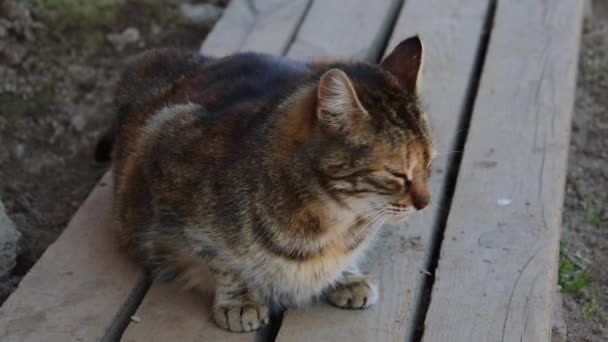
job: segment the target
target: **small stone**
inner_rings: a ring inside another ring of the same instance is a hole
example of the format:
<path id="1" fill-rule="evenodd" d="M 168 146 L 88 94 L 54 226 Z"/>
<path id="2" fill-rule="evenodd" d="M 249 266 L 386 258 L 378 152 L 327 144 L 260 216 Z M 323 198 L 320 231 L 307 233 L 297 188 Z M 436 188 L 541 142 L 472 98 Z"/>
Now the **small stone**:
<path id="1" fill-rule="evenodd" d="M 511 204 L 511 199 L 505 198 L 500 198 L 497 200 L 497 204 L 501 206 L 507 206 Z"/>
<path id="2" fill-rule="evenodd" d="M 69 73 L 78 84 L 85 84 L 94 83 L 96 80 L 96 76 L 95 69 L 86 66 L 74 64 L 67 66 L 67 70 Z"/>
<path id="3" fill-rule="evenodd" d="M 162 28 L 158 25 L 154 23 L 153 23 L 150 28 L 150 31 L 151 35 L 157 35 L 161 33 L 162 32 Z"/>
<path id="4" fill-rule="evenodd" d="M 14 154 L 17 159 L 21 159 L 23 157 L 25 150 L 25 146 L 22 144 L 17 144 L 15 147 Z"/>
<path id="5" fill-rule="evenodd" d="M 211 24 L 218 20 L 221 15 L 223 10 L 221 7 L 211 4 L 206 3 L 204 4 L 180 4 L 179 9 L 180 15 L 186 19 L 190 23 L 196 25 L 206 25 Z"/>
<path id="6" fill-rule="evenodd" d="M 10 43 L 0 42 L 0 61 L 4 61 L 10 65 L 17 65 L 21 63 L 25 56 L 27 52 L 25 47 L 21 45 L 17 44 Z"/>
<path id="7" fill-rule="evenodd" d="M 119 51 L 122 51 L 127 45 L 137 43 L 140 39 L 140 33 L 138 29 L 133 27 L 128 27 L 121 33 L 112 33 L 107 35 L 106 37 L 111 44 Z"/>
<path id="8" fill-rule="evenodd" d="M 16 230 L 16 226 L 6 213 L 3 203 L 0 200 L 0 279 L 5 279 L 14 267 L 16 263 L 16 259 L 19 252 L 19 241 L 21 234 Z"/>
<path id="9" fill-rule="evenodd" d="M 75 114 L 71 119 L 71 124 L 77 132 L 82 132 L 85 126 L 86 122 L 86 121 L 83 115 L 81 114 Z"/>

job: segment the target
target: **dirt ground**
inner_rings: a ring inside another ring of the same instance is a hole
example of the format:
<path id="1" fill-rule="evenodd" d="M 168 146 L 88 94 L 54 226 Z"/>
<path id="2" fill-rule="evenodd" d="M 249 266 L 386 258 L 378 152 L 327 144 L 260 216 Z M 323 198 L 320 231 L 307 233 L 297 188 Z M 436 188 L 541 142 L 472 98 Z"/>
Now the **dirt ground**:
<path id="1" fill-rule="evenodd" d="M 127 57 L 149 47 L 169 45 L 197 48 L 213 23 L 194 24 L 179 15 L 178 4 L 198 1 L 176 0 L 111 0 L 89 1 L 67 0 L 0 0 L 0 147 L 0 195 L 9 215 L 23 235 L 17 266 L 9 278 L 0 281 L 0 304 L 11 293 L 21 278 L 45 250 L 57 237 L 107 167 L 93 161 L 94 143 L 110 121 L 112 88 Z M 594 2 L 593 16 L 585 25 L 581 49 L 577 98 L 573 127 L 564 218 L 562 256 L 565 266 L 560 269 L 560 281 L 564 286 L 564 310 L 568 331 L 568 341 L 608 341 L 608 194 L 608 1 L 598 0 Z M 120 41 L 112 37 L 130 28 Z M 223 6 L 227 1 L 208 1 L 197 2 L 211 2 Z"/>
<path id="2" fill-rule="evenodd" d="M 574 279 L 579 281 L 572 286 L 566 286 L 571 291 L 563 291 L 564 310 L 568 333 L 568 341 L 577 342 L 581 341 L 604 342 L 608 341 L 608 197 L 608 0 L 593 1 L 592 17 L 585 23 L 579 63 L 578 83 L 569 160 L 568 175 L 562 235 L 562 256 L 576 265 Z M 569 272 L 562 263 L 560 276 Z"/>
<path id="3" fill-rule="evenodd" d="M 93 157 L 94 146 L 100 134 L 108 125 L 113 115 L 111 103 L 112 89 L 127 57 L 150 47 L 171 45 L 197 49 L 214 22 L 196 24 L 179 14 L 178 4 L 194 2 L 183 0 L 109 0 L 91 1 L 69 0 L 0 0 L 0 197 L 10 218 L 14 221 L 22 235 L 17 265 L 9 279 L 0 280 L 0 303 L 10 294 L 20 279 L 61 232 L 70 218 L 108 166 L 96 163 Z M 227 1 L 200 1 L 224 6 Z M 114 36 L 130 28 L 130 34 L 124 34 L 122 38 Z"/>

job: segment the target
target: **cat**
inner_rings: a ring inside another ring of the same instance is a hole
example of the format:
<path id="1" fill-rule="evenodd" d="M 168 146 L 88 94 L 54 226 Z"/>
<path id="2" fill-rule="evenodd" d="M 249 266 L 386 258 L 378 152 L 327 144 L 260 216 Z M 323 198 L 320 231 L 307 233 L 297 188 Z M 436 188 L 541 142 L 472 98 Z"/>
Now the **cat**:
<path id="1" fill-rule="evenodd" d="M 304 62 L 258 53 L 241 53 L 218 59 L 174 48 L 148 50 L 130 63 L 118 84 L 115 101 L 118 117 L 113 127 L 117 132 L 112 144 L 112 167 L 116 205 L 124 246 L 155 278 L 179 282 L 187 288 L 201 289 L 212 280 L 215 290 L 213 317 L 220 327 L 235 332 L 253 331 L 269 323 L 269 309 L 301 306 L 323 297 L 338 307 L 356 309 L 368 307 L 378 301 L 378 285 L 356 267 L 381 225 L 388 220 L 397 222 L 430 204 L 429 183 L 433 146 L 429 124 L 419 100 L 420 77 L 423 60 L 423 45 L 417 36 L 402 41 L 379 65 L 363 62 Z M 108 150 L 106 138 L 102 150 Z"/>

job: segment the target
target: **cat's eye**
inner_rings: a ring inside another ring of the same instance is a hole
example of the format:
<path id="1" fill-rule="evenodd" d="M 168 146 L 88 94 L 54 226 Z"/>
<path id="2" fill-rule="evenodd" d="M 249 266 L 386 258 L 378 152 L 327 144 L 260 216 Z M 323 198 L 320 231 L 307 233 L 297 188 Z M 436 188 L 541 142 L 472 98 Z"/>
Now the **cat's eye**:
<path id="1" fill-rule="evenodd" d="M 402 186 L 402 191 L 406 191 L 405 192 L 409 191 L 409 189 L 411 185 L 411 180 L 406 174 L 395 171 L 389 168 L 385 168 L 385 170 L 393 176 L 402 180 L 403 182 L 401 186 Z"/>
<path id="2" fill-rule="evenodd" d="M 402 178 L 406 183 L 411 181 L 407 175 L 406 174 L 395 171 L 392 169 L 388 167 L 385 167 L 385 170 L 389 173 L 395 177 L 400 178 Z"/>

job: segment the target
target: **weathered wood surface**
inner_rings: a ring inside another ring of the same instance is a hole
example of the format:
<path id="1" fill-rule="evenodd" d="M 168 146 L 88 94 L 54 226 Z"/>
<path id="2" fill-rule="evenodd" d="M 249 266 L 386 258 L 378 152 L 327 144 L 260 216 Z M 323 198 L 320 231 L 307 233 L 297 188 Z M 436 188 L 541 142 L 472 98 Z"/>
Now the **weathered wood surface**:
<path id="1" fill-rule="evenodd" d="M 443 245 L 424 336 L 424 341 L 547 341 L 549 336 L 568 142 L 582 3 L 573 1 L 500 0 L 494 28 Z M 435 133 L 438 152 L 431 181 L 434 204 L 402 226 L 386 226 L 375 251 L 364 268 L 378 278 L 381 294 L 379 304 L 365 311 L 344 311 L 320 303 L 309 309 L 287 311 L 277 341 L 409 341 L 413 336 L 427 268 L 440 217 L 449 209 L 437 207 L 448 180 L 446 174 L 466 109 L 484 24 L 491 0 L 407 0 L 398 14 L 399 1 L 233 0 L 203 45 L 202 53 L 219 56 L 241 51 L 255 51 L 282 54 L 301 59 L 336 57 L 374 60 L 410 35 L 419 34 L 426 45 L 426 67 L 423 73 L 423 97 Z M 147 283 L 140 268 L 131 263 L 117 244 L 112 212 L 111 178 L 106 175 L 81 207 L 59 239 L 51 246 L 0 310 L 0 341 L 116 341 L 127 323 L 123 341 L 259 341 L 268 333 L 236 334 L 219 330 L 210 317 L 211 297 L 182 291 L 154 282 L 135 314 L 139 321 L 128 324 L 129 312 L 144 295 Z M 399 15 L 386 50 L 382 50 L 395 15 Z"/>
<path id="2" fill-rule="evenodd" d="M 209 35 L 203 43 L 201 52 L 216 56 L 222 56 L 238 52 L 252 51 L 279 54 L 283 54 L 291 42 L 312 0 L 232 0 L 222 16 L 213 29 L 213 34 Z"/>
<path id="3" fill-rule="evenodd" d="M 368 60 L 373 60 L 379 56 L 392 27 L 400 0 L 359 0 L 341 1 L 331 0 L 329 1 L 314 1 L 304 21 L 299 29 L 294 41 L 289 48 L 287 56 L 303 60 L 307 60 L 323 58 L 348 58 Z"/>
<path id="4" fill-rule="evenodd" d="M 431 186 L 434 204 L 429 208 L 414 216 L 410 223 L 399 226 L 385 226 L 381 232 L 383 236 L 365 268 L 379 280 L 380 299 L 377 305 L 363 311 L 346 311 L 325 305 L 318 305 L 307 310 L 288 311 L 284 319 L 277 340 L 282 342 L 317 341 L 403 341 L 411 338 L 415 330 L 413 318 L 421 294 L 425 268 L 429 260 L 430 243 L 435 231 L 435 220 L 442 210 L 437 205 L 438 199 L 443 196 L 450 151 L 457 135 L 460 118 L 463 113 L 483 25 L 488 7 L 488 2 L 484 0 L 408 0 L 403 8 L 389 43 L 387 53 L 402 40 L 418 33 L 425 44 L 425 67 L 423 71 L 423 81 L 422 94 L 435 135 L 439 157 L 435 160 Z M 354 32 L 342 38 L 356 40 L 362 33 Z M 354 47 L 350 53 L 359 53 Z"/>
<path id="5" fill-rule="evenodd" d="M 103 178 L 74 216 L 60 238 L 50 246 L 41 258 L 20 283 L 18 289 L 9 297 L 0 310 L 0 340 L 4 342 L 35 342 L 96 341 L 111 337 L 117 330 L 123 308 L 131 302 L 143 278 L 143 273 L 120 251 L 114 231 L 117 227 L 112 218 L 112 190 L 111 177 L 108 172 Z"/>
<path id="6" fill-rule="evenodd" d="M 211 295 L 205 296 L 192 293 L 185 293 L 167 284 L 154 284 L 148 292 L 134 317 L 133 321 L 123 335 L 121 342 L 144 342 L 189 341 L 213 341 L 240 342 L 253 341 L 255 334 L 244 334 L 232 333 L 219 328 L 215 323 L 210 315 L 210 310 L 213 301 Z"/>
<path id="7" fill-rule="evenodd" d="M 573 103 L 583 1 L 544 1 L 510 0 L 499 1 L 493 29 L 451 210 L 449 216 L 424 334 L 424 341 L 550 341 L 552 303 L 556 281 L 558 252 L 570 127 Z"/>

